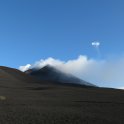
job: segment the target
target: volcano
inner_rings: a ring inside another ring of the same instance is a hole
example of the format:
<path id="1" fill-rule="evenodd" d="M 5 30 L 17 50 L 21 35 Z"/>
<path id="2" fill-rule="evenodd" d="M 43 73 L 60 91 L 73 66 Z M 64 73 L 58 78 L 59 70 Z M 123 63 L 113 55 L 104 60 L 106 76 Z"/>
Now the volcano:
<path id="1" fill-rule="evenodd" d="M 75 76 L 74 75 L 65 73 L 52 66 L 48 65 L 44 66 L 43 68 L 39 69 L 34 69 L 36 68 L 28 70 L 24 73 L 31 75 L 30 76 L 36 77 L 37 79 L 49 81 L 60 83 L 64 84 L 68 84 L 79 85 L 90 87 L 96 87 L 95 85 L 80 79 Z"/>

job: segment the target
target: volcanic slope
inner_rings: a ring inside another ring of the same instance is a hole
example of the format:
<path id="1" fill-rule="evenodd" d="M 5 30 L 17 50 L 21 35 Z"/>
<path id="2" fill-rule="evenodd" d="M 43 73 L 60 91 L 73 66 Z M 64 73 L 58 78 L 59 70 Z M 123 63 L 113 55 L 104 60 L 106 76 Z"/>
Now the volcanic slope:
<path id="1" fill-rule="evenodd" d="M 62 85 L 58 85 L 50 82 L 50 80 L 48 84 L 46 81 L 41 81 L 41 83 L 37 83 L 37 80 L 26 74 L 15 69 L 4 67 L 0 67 L 0 124 L 124 124 L 124 91 L 120 90 L 104 88 L 90 87 L 79 87 Z"/>
<path id="2" fill-rule="evenodd" d="M 78 78 L 70 74 L 65 73 L 59 70 L 52 66 L 48 65 L 44 66 L 43 68 L 39 69 L 34 69 L 36 68 L 28 70 L 24 73 L 26 73 L 32 76 L 37 78 L 38 79 L 47 81 L 48 80 L 59 83 L 62 83 L 67 85 L 72 84 L 78 85 L 95 87 L 96 86 L 92 84 Z"/>
<path id="3" fill-rule="evenodd" d="M 1 85 L 3 81 L 4 85 L 6 82 L 8 86 L 13 86 L 19 82 L 25 83 L 28 82 L 36 82 L 36 80 L 32 77 L 31 77 L 28 75 L 27 75 L 24 73 L 16 69 L 2 66 L 0 66 L 0 81 Z"/>

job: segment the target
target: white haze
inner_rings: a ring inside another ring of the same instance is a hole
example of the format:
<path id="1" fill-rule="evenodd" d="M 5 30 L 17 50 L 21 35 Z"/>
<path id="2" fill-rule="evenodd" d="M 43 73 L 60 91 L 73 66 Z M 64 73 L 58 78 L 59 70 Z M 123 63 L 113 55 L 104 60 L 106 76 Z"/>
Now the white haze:
<path id="1" fill-rule="evenodd" d="M 58 69 L 67 73 L 70 73 L 82 79 L 90 82 L 96 85 L 106 87 L 112 87 L 117 88 L 124 87 L 124 59 L 122 58 L 115 60 L 101 60 L 89 59 L 87 56 L 81 55 L 76 59 L 66 61 L 62 61 L 58 59 L 55 59 L 51 57 L 46 59 L 42 59 L 39 61 L 38 61 L 33 64 L 28 64 L 24 66 L 20 66 L 19 68 L 21 71 L 25 71 L 31 68 L 41 68 L 45 66 L 46 65 L 50 65 L 55 67 Z"/>

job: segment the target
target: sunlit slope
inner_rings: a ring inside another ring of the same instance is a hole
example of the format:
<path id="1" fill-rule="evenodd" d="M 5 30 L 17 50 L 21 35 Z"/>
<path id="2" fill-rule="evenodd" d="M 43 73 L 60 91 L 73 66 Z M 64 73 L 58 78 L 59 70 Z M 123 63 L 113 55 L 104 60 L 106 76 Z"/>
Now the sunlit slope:
<path id="1" fill-rule="evenodd" d="M 0 66 L 0 83 L 1 87 L 3 85 L 12 86 L 10 87 L 15 86 L 20 86 L 25 83 L 32 83 L 37 81 L 32 77 L 31 77 L 28 75 L 27 75 L 24 73 L 16 69 L 2 66 Z"/>

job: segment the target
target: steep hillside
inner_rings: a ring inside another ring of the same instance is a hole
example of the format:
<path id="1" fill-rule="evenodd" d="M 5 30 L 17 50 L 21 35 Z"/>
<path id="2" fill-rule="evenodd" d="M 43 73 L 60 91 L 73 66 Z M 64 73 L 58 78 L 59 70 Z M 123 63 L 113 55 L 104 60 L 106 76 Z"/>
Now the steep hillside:
<path id="1" fill-rule="evenodd" d="M 72 84 L 86 86 L 96 86 L 90 83 L 80 79 L 70 74 L 67 74 L 57 69 L 56 68 L 49 65 L 46 66 L 40 69 L 31 69 L 25 72 L 26 73 L 41 80 L 47 80 L 45 81 L 50 80 L 48 81 L 52 80 L 50 81 L 66 84 Z"/>

